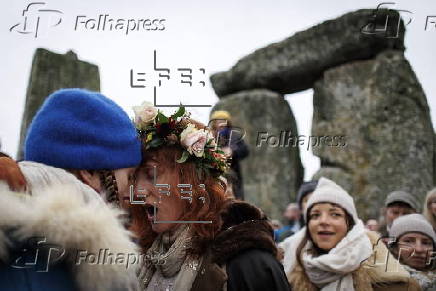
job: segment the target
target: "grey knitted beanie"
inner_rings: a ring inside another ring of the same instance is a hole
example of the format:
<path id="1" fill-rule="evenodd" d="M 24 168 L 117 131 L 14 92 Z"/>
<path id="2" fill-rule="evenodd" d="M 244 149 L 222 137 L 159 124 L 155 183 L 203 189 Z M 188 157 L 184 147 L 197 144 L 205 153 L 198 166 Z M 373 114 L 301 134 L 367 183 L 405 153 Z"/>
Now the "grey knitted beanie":
<path id="1" fill-rule="evenodd" d="M 385 201 L 385 207 L 388 207 L 389 204 L 396 202 L 402 202 L 407 204 L 417 212 L 421 211 L 420 210 L 420 206 L 418 202 L 415 197 L 411 194 L 407 192 L 403 191 L 392 191 L 387 197 Z"/>
<path id="2" fill-rule="evenodd" d="M 432 239 L 434 244 L 436 244 L 436 235 L 430 223 L 426 220 L 424 216 L 420 214 L 409 214 L 407 215 L 401 216 L 393 221 L 392 225 L 389 231 L 389 236 L 397 239 L 406 233 L 415 232 L 421 233 L 428 236 Z"/>

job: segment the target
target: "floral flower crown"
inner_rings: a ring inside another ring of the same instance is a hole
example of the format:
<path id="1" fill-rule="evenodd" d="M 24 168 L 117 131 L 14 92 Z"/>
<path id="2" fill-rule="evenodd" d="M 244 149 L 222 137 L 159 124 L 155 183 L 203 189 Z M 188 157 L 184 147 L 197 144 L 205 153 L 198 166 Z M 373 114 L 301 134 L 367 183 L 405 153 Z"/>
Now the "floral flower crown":
<path id="1" fill-rule="evenodd" d="M 218 146 L 212 133 L 208 128 L 202 129 L 198 129 L 190 120 L 190 113 L 185 111 L 185 107 L 181 106 L 175 113 L 168 117 L 148 102 L 144 102 L 139 106 L 134 106 L 133 109 L 135 116 L 134 123 L 146 149 L 157 148 L 163 145 L 180 145 L 183 149 L 182 156 L 175 162 L 183 163 L 189 160 L 195 162 L 198 170 L 217 176 L 223 174 L 230 166 L 230 160 Z"/>

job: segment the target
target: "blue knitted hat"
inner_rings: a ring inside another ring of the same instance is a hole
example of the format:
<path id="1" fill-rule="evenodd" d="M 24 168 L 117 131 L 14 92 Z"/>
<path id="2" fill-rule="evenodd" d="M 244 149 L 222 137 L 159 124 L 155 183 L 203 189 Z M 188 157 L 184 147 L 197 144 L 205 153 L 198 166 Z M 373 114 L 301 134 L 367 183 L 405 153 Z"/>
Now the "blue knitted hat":
<path id="1" fill-rule="evenodd" d="M 25 160 L 37 162 L 59 168 L 97 170 L 105 169 L 110 170 L 138 166 L 141 161 L 141 142 L 137 136 L 136 129 L 126 113 L 114 102 L 101 94 L 83 89 L 62 89 L 55 92 L 48 97 L 35 116 L 29 128 L 24 147 Z"/>

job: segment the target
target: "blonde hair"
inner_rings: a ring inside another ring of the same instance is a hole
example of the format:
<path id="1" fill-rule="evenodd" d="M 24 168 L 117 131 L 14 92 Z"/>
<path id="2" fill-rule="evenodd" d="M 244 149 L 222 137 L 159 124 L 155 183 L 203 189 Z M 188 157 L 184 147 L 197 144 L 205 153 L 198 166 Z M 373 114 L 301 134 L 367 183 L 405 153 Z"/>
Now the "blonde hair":
<path id="1" fill-rule="evenodd" d="M 434 201 L 436 201 L 436 188 L 435 188 L 430 191 L 427 194 L 425 201 L 424 207 L 423 214 L 430 223 L 432 225 L 433 229 L 436 229 L 436 215 L 434 215 L 430 209 L 430 203 Z"/>

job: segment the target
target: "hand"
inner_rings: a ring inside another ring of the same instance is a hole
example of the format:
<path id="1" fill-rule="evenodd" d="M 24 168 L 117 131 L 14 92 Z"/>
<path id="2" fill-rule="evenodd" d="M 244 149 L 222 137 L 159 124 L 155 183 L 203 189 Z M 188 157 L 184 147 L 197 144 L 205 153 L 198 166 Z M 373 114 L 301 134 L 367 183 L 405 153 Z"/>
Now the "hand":
<path id="1" fill-rule="evenodd" d="M 25 191 L 26 187 L 26 182 L 25 178 L 20 169 L 18 165 L 13 159 L 6 157 L 0 157 L 0 181 L 4 181 L 8 183 L 9 187 L 12 191 Z"/>

